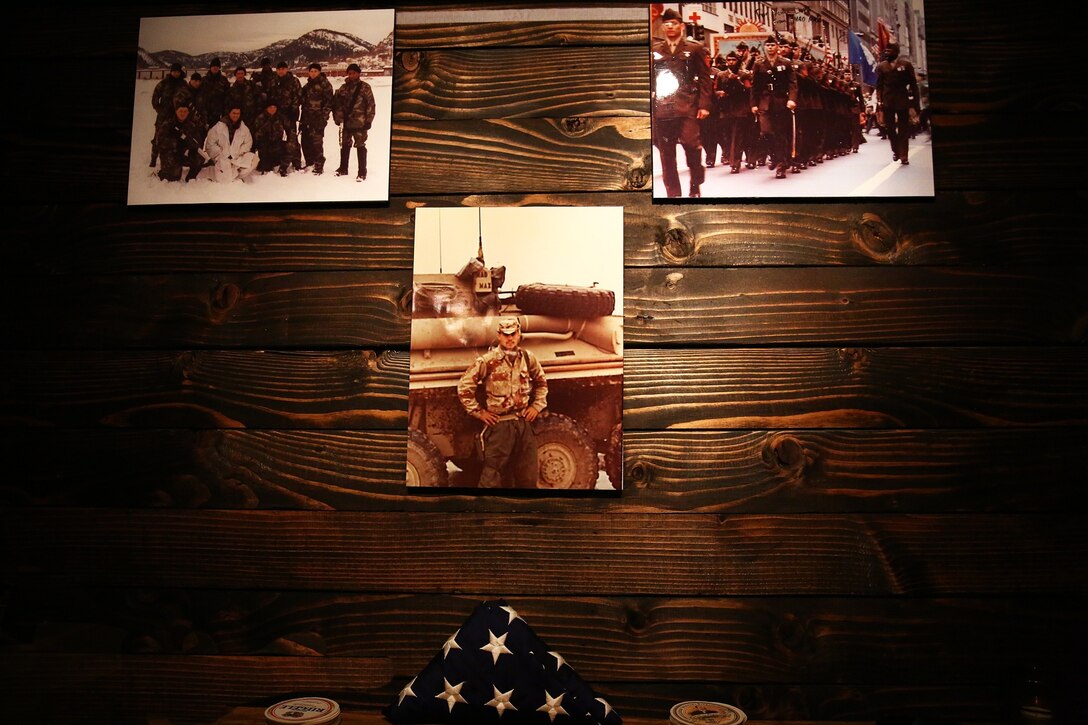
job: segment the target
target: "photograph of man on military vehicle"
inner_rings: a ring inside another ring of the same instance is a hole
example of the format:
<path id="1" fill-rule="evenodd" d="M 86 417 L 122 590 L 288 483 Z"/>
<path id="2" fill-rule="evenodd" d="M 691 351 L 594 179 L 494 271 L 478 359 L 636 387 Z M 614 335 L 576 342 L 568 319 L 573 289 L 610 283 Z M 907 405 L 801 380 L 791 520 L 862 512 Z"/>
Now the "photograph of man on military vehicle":
<path id="1" fill-rule="evenodd" d="M 622 375 L 623 211 L 621 207 L 419 208 L 416 213 L 406 485 L 419 487 L 620 491 L 622 487 Z"/>

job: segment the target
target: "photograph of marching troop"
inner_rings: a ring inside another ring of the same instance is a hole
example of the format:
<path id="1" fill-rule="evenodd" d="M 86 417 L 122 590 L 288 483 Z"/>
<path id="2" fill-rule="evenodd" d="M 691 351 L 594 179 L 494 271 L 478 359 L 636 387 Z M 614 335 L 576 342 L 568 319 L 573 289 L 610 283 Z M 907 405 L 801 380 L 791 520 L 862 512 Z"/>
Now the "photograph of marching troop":
<path id="1" fill-rule="evenodd" d="M 456 207 L 416 209 L 408 415 L 409 427 L 406 482 L 408 487 L 477 489 L 479 493 L 525 490 L 560 492 L 618 492 L 622 490 L 623 264 L 623 207 Z"/>
<path id="2" fill-rule="evenodd" d="M 388 201 L 394 9 L 367 10 L 160 17 L 141 18 L 136 74 L 128 194 L 129 205 L 212 203 L 335 201 Z"/>
<path id="3" fill-rule="evenodd" d="M 652 125 L 654 151 L 653 198 L 933 197 L 934 191 L 923 0 L 814 0 L 807 2 L 654 3 L 650 4 Z"/>

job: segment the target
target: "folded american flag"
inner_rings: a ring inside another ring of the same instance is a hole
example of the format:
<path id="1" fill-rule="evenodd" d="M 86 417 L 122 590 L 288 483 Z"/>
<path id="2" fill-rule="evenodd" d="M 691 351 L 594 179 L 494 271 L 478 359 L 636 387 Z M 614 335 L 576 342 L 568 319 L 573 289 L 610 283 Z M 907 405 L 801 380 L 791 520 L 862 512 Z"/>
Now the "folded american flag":
<path id="1" fill-rule="evenodd" d="M 623 719 L 583 680 L 558 652 L 552 651 L 504 599 L 481 603 L 460 628 L 446 642 L 426 667 L 403 688 L 382 713 L 394 723 L 496 723 L 507 725 L 528 723 L 561 725 L 565 723 L 595 723 L 601 725 L 620 725 Z"/>

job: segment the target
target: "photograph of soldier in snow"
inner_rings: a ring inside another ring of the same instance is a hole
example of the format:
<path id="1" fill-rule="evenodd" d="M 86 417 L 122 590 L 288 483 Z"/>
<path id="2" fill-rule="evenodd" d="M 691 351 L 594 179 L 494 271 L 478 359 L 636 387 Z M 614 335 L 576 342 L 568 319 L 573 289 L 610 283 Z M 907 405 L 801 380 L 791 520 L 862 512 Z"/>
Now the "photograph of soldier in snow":
<path id="1" fill-rule="evenodd" d="M 933 158 L 929 125 L 923 122 L 928 95 L 914 77 L 924 77 L 926 57 L 923 0 L 905 0 L 869 17 L 852 13 L 850 4 L 831 0 L 815 0 L 805 3 L 781 2 L 651 3 L 651 134 L 655 143 L 653 186 L 654 198 L 719 198 L 850 197 L 854 196 L 931 197 L 934 193 Z M 711 81 L 709 116 L 705 114 L 699 81 Z M 676 166 L 676 143 L 683 146 L 688 163 L 683 170 Z M 869 143 L 870 132 L 892 143 Z M 709 58 L 709 68 L 694 59 Z"/>
<path id="2" fill-rule="evenodd" d="M 372 10 L 146 18 L 141 19 L 129 178 L 128 204 L 324 201 L 388 201 L 394 10 Z M 338 174 L 324 174 L 325 148 L 335 145 L 343 150 Z M 357 148 L 356 185 L 335 177 L 349 173 L 343 158 Z M 215 150 L 206 145 L 211 130 L 221 126 L 232 137 L 225 142 L 217 132 Z M 242 162 L 232 157 L 230 146 L 251 138 Z"/>

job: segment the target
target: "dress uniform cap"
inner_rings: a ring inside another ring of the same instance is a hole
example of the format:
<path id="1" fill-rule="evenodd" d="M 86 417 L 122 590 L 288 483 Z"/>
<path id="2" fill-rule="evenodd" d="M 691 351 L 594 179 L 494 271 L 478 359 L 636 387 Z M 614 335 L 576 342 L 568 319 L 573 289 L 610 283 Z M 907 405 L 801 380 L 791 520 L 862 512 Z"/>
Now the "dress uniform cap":
<path id="1" fill-rule="evenodd" d="M 666 22 L 670 20 L 678 21 L 679 22 L 683 22 L 682 16 L 675 9 L 669 8 L 664 11 L 661 17 L 662 22 Z"/>
<path id="2" fill-rule="evenodd" d="M 498 331 L 505 334 L 512 334 L 520 330 L 520 322 L 515 318 L 504 318 L 499 321 L 498 327 Z"/>

